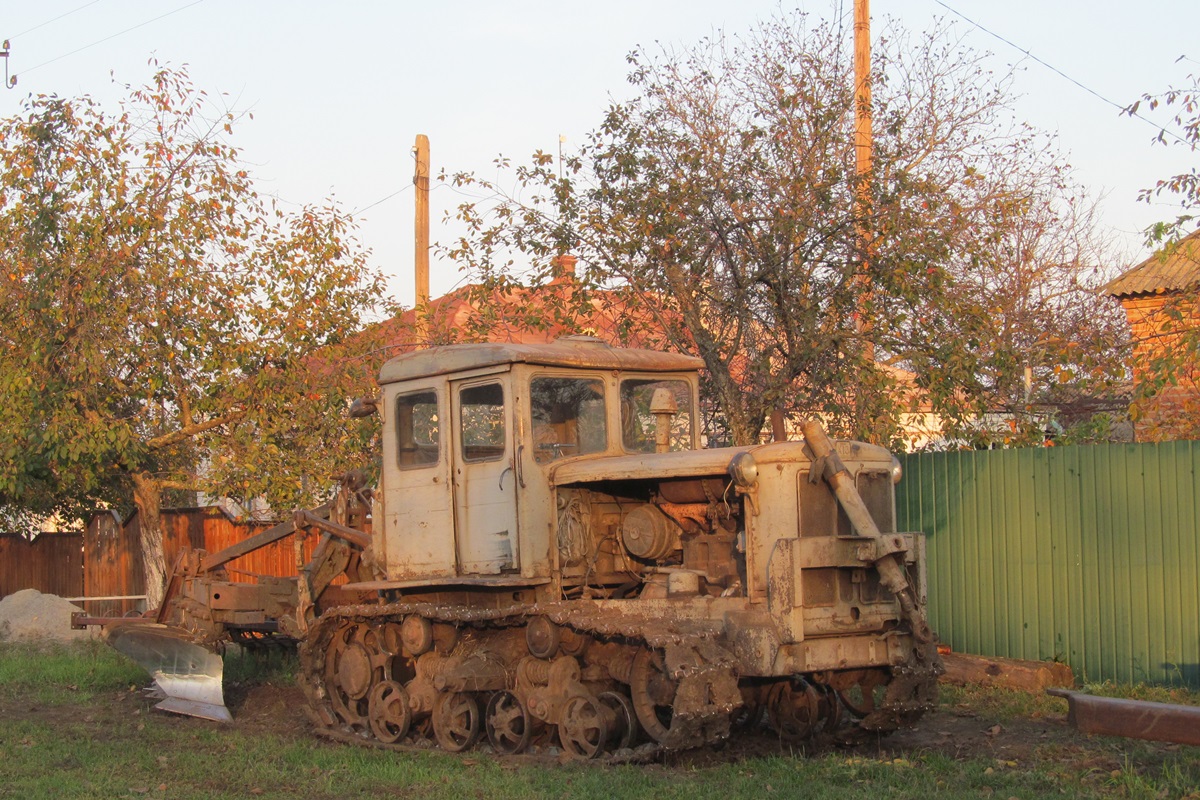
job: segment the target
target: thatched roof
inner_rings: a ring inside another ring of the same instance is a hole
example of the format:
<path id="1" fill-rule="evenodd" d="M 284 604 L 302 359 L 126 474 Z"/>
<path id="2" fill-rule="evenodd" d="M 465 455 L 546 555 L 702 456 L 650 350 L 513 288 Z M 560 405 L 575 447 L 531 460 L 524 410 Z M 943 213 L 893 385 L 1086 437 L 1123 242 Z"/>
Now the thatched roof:
<path id="1" fill-rule="evenodd" d="M 1124 273 L 1106 285 L 1104 290 L 1110 295 L 1119 298 L 1184 291 L 1200 286 L 1200 229 L 1172 245 L 1164 248 L 1147 259 Z"/>

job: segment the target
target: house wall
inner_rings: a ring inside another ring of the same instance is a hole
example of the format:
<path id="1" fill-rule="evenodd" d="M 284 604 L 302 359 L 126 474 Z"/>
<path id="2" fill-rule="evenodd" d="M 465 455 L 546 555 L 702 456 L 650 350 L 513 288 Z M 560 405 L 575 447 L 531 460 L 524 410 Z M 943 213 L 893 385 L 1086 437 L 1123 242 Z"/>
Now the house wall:
<path id="1" fill-rule="evenodd" d="M 1134 433 L 1136 441 L 1167 441 L 1183 438 L 1195 438 L 1200 428 L 1200 360 L 1193 357 L 1180 374 L 1174 385 L 1163 388 L 1152 399 L 1137 402 Z M 1134 387 L 1144 387 L 1147 382 L 1156 380 L 1155 361 L 1183 345 L 1179 331 L 1185 324 L 1167 310 L 1167 304 L 1180 298 L 1175 292 L 1121 298 L 1134 343 L 1132 361 Z M 1193 307 L 1186 327 L 1200 326 L 1200 314 Z"/>

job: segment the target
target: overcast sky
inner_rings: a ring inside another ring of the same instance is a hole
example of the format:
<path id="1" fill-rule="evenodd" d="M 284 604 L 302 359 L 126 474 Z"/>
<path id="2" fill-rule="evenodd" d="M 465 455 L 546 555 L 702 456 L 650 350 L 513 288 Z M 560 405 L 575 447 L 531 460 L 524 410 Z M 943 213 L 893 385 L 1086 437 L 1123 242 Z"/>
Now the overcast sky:
<path id="1" fill-rule="evenodd" d="M 574 1 L 310 2 L 299 0 L 6 0 L 0 3 L 0 36 L 12 39 L 8 70 L 20 76 L 16 88 L 0 93 L 0 115 L 14 114 L 28 94 L 91 95 L 112 107 L 125 90 L 113 83 L 143 83 L 151 73 L 147 59 L 188 65 L 194 84 L 255 115 L 237 129 L 234 142 L 244 149 L 263 190 L 291 203 L 320 202 L 331 194 L 349 210 L 364 209 L 360 236 L 404 303 L 412 303 L 412 143 L 417 133 L 430 135 L 434 171 L 473 170 L 492 175 L 491 162 L 499 153 L 519 159 L 538 149 L 554 152 L 563 134 L 569 148 L 598 123 L 609 99 L 628 97 L 625 56 L 633 47 L 686 46 L 719 29 L 733 35 L 783 9 L 799 8 L 818 16 L 851 15 L 852 3 L 704 0 Z M 1200 49 L 1193 42 L 1200 25 L 1200 1 L 948 0 L 874 0 L 875 34 L 889 15 L 914 32 L 928 28 L 938 16 L 951 20 L 969 45 L 993 53 L 997 71 L 1020 64 L 1018 114 L 1041 129 L 1056 132 L 1084 184 L 1105 195 L 1104 218 L 1138 258 L 1142 228 L 1175 212 L 1135 202 L 1138 190 L 1195 162 L 1180 148 L 1151 147 L 1154 128 L 1121 115 L 1106 99 L 1122 106 L 1200 72 Z M 439 222 L 462 198 L 445 185 L 433 191 L 433 240 L 447 240 L 452 233 Z M 461 282 L 462 276 L 435 261 L 432 286 L 435 296 Z M 1026 50 L 1105 98 L 1100 99 L 1015 49 Z M 956 16 L 955 11 L 1015 44 L 1009 45 Z"/>

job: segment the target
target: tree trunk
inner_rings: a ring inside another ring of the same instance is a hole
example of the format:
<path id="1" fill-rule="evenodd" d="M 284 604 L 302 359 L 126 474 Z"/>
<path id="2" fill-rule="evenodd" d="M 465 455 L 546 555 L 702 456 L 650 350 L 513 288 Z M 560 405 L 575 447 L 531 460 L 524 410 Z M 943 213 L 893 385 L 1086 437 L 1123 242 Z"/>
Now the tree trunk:
<path id="1" fill-rule="evenodd" d="M 163 544 L 163 535 L 160 510 L 162 488 L 150 473 L 133 473 L 134 497 L 140 516 L 141 553 L 143 562 L 148 609 L 156 609 L 162 604 L 166 583 L 166 562 Z"/>

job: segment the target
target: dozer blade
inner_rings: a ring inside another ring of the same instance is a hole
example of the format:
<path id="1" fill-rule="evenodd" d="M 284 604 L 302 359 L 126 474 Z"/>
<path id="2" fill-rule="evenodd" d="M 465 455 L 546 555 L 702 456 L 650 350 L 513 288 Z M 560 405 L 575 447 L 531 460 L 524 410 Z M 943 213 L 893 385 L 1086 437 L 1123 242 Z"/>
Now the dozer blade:
<path id="1" fill-rule="evenodd" d="M 155 707 L 166 711 L 224 722 L 232 722 L 232 716 L 224 704 L 222 688 L 223 662 L 220 656 L 193 642 L 187 632 L 158 623 L 144 622 L 131 622 L 110 626 L 105 632 L 105 639 L 113 647 L 135 661 L 150 673 L 166 698 Z"/>

